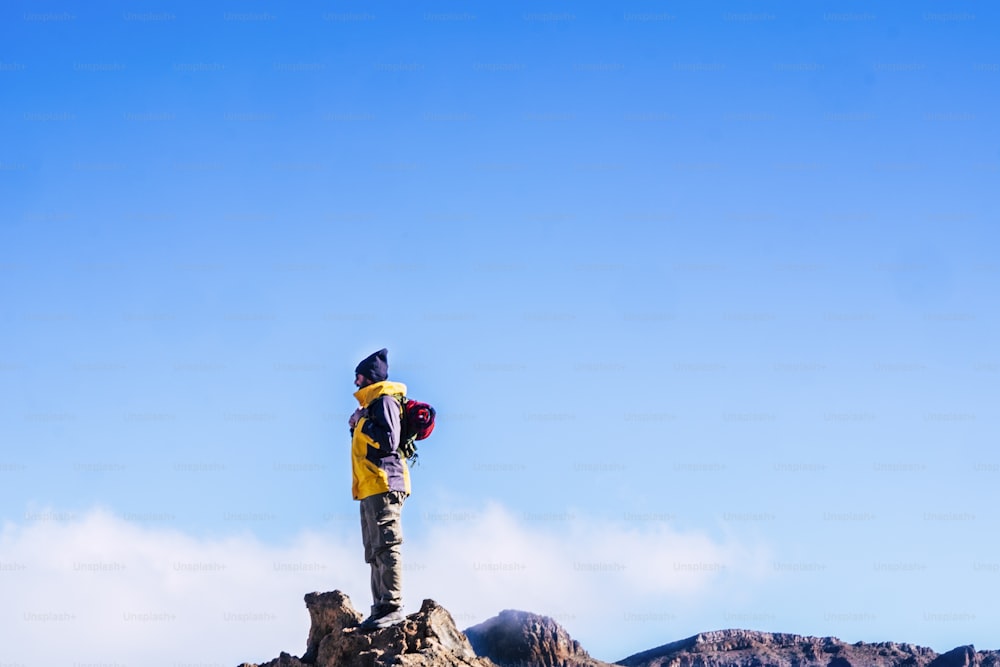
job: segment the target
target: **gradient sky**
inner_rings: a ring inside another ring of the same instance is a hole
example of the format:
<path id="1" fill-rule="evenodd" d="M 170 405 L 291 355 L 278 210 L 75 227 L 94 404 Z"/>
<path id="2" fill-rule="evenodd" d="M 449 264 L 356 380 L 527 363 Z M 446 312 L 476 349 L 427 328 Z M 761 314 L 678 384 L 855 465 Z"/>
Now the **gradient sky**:
<path id="1" fill-rule="evenodd" d="M 363 611 L 369 601 L 348 457 L 354 365 L 373 350 L 389 347 L 390 375 L 439 410 L 438 428 L 424 446 L 404 515 L 407 609 L 434 597 L 465 627 L 510 607 L 554 615 L 596 657 L 609 660 L 705 630 L 733 627 L 931 646 L 1000 648 L 997 404 L 1000 357 L 998 236 L 1000 8 L 985 2 L 429 2 L 6 2 L 0 12 L 0 605 L 0 663 L 229 664 L 301 652 L 309 622 L 300 600 L 307 591 L 343 589 Z"/>

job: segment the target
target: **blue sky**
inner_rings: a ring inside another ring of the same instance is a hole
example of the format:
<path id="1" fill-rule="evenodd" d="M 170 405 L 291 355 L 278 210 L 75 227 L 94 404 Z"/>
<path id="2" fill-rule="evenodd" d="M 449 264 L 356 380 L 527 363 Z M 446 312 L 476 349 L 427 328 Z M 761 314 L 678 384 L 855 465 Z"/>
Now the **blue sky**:
<path id="1" fill-rule="evenodd" d="M 380 346 L 390 349 L 390 375 L 440 410 L 406 509 L 408 608 L 431 596 L 447 606 L 463 628 L 510 607 L 555 615 L 596 657 L 609 660 L 705 630 L 732 627 L 927 645 L 942 652 L 962 643 L 996 649 L 996 607 L 968 592 L 998 590 L 996 404 L 998 372 L 996 184 L 999 162 L 997 8 L 972 2 L 839 2 L 421 3 L 406 7 L 387 2 L 6 4 L 0 20 L 0 585 L 4 594 L 0 661 L 37 665 L 39 641 L 54 630 L 74 639 L 75 661 L 185 663 L 191 642 L 216 637 L 202 660 L 225 665 L 296 651 L 309 626 L 300 598 L 307 591 L 345 589 L 363 610 L 368 596 L 347 452 L 354 364 Z M 64 647 L 48 647 L 43 661 L 70 659 Z"/>

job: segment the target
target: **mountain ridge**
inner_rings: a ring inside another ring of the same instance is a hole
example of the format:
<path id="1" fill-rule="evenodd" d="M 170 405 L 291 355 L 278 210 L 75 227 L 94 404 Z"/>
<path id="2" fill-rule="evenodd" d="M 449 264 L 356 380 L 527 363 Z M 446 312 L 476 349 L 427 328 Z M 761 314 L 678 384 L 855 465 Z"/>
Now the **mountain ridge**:
<path id="1" fill-rule="evenodd" d="M 402 624 L 367 633 L 357 630 L 362 617 L 345 594 L 337 590 L 325 593 L 309 593 L 304 597 L 311 621 L 306 650 L 300 658 L 286 653 L 266 663 L 242 663 L 240 667 L 499 667 L 963 667 L 1000 667 L 1000 650 L 977 651 L 972 645 L 960 646 L 944 653 L 913 644 L 886 642 L 849 644 L 834 637 L 817 637 L 739 629 L 708 631 L 635 653 L 612 664 L 595 659 L 552 618 L 529 612 L 509 609 L 464 631 L 458 630 L 450 613 L 431 599 L 424 600 L 419 612 L 408 615 Z"/>

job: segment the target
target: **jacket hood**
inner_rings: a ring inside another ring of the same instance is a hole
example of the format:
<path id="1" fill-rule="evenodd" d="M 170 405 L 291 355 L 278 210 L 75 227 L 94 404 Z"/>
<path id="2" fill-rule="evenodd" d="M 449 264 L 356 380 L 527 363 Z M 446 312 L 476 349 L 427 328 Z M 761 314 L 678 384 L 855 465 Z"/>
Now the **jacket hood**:
<path id="1" fill-rule="evenodd" d="M 359 389 L 353 395 L 358 401 L 361 407 L 365 407 L 380 395 L 393 394 L 406 395 L 407 387 L 403 383 L 387 380 L 367 385 Z"/>

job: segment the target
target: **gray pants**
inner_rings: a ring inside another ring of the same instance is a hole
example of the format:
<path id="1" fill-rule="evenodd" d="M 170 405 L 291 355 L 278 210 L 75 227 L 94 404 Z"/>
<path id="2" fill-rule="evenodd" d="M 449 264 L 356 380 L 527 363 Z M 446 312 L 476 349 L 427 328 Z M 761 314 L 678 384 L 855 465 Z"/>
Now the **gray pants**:
<path id="1" fill-rule="evenodd" d="M 378 616 L 402 607 L 401 585 L 402 577 L 401 545 L 403 541 L 401 525 L 401 513 L 406 494 L 399 491 L 391 491 L 363 498 L 360 503 L 361 527 L 366 561 L 371 567 L 372 614 Z"/>

